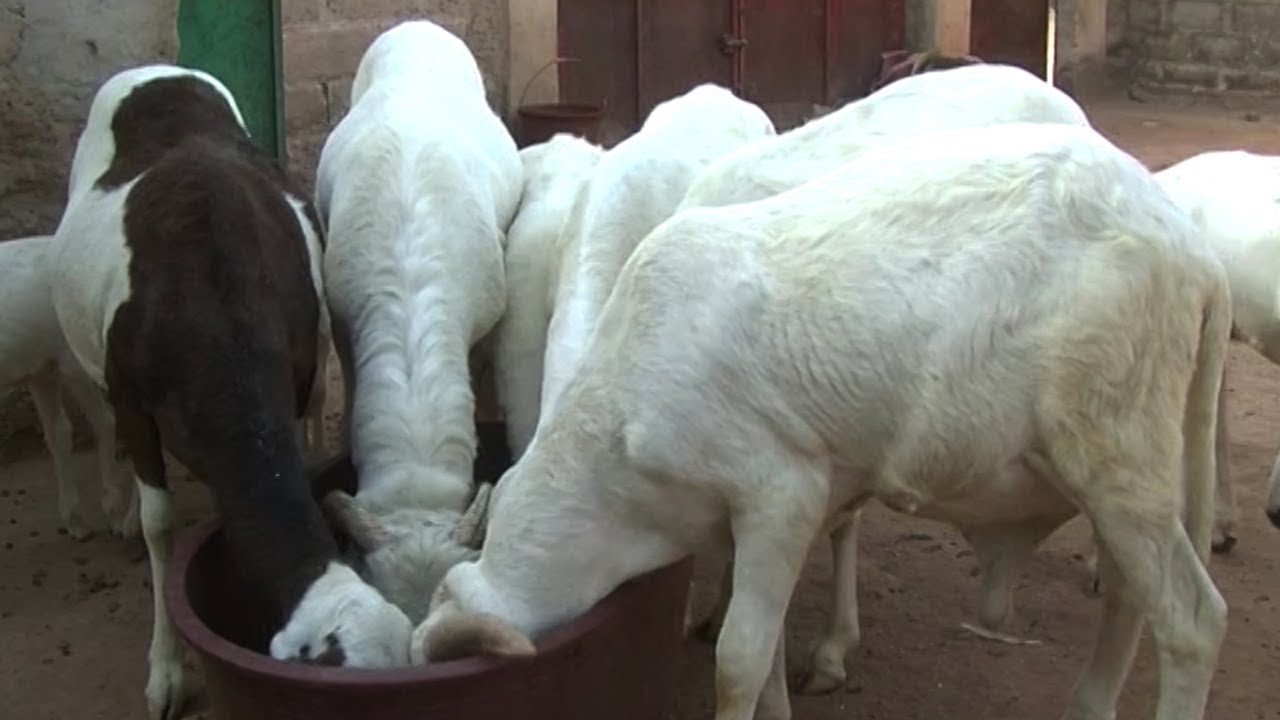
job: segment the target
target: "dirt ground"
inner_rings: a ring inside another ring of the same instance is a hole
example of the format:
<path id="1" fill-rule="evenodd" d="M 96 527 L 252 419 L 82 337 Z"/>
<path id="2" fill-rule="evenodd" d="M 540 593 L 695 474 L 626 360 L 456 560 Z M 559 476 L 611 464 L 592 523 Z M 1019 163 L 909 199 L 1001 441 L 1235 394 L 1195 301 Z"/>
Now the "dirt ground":
<path id="1" fill-rule="evenodd" d="M 1081 593 L 1087 537 L 1079 519 L 1048 540 L 1019 584 L 1013 633 L 1041 641 L 1042 645 L 1008 645 L 968 635 L 958 625 L 973 620 L 977 595 L 974 558 L 951 529 L 872 508 L 865 521 L 859 560 L 862 644 L 850 659 L 850 682 L 845 692 L 817 697 L 792 696 L 795 718 L 807 720 L 1010 719 L 1057 717 L 1089 653 L 1101 604 Z M 78 543 L 59 533 L 49 461 L 35 441 L 0 449 L 11 461 L 0 473 L 0 716 L 24 720 L 113 720 L 144 717 L 143 695 L 151 611 L 144 548 L 104 536 Z M 1229 376 L 1232 468 L 1238 484 L 1240 543 L 1229 557 L 1215 557 L 1210 570 L 1230 605 L 1230 625 L 1210 703 L 1210 719 L 1242 720 L 1280 717 L 1280 687 L 1274 676 L 1280 655 L 1280 532 L 1270 527 L 1262 513 L 1265 479 L 1280 438 L 1280 371 L 1246 348 L 1235 346 Z M 1112 99 L 1089 104 L 1092 120 L 1116 142 L 1156 169 L 1202 150 L 1238 148 L 1280 154 L 1280 116 L 1160 105 Z M 799 668 L 825 616 L 830 567 L 824 542 L 816 550 L 793 602 L 788 624 L 789 659 Z M 687 648 L 680 719 L 712 718 L 711 647 L 691 641 Z M 1144 643 L 1118 712 L 1121 718 L 1149 717 L 1154 708 L 1155 668 L 1148 638 Z M 180 517 L 189 525 L 209 508 L 203 490 L 190 483 L 178 483 Z M 76 459 L 87 469 L 90 453 L 82 451 Z M 198 696 L 192 716 L 202 715 Z"/>

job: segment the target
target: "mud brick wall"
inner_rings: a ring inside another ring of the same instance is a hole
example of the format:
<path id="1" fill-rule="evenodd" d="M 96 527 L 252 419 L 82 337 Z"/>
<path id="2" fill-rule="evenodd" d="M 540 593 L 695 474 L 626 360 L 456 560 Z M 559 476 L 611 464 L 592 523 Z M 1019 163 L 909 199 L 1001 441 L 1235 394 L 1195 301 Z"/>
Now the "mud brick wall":
<path id="1" fill-rule="evenodd" d="M 328 133 L 348 109 L 351 84 L 361 55 L 378 34 L 405 19 L 426 18 L 442 25 L 463 39 L 476 57 L 486 83 L 491 105 L 501 113 L 506 106 L 506 80 L 508 73 L 508 0 L 282 0 L 284 100 L 289 168 L 310 189 L 319 153 Z"/>
<path id="2" fill-rule="evenodd" d="M 1153 93 L 1195 93 L 1219 95 L 1262 96 L 1280 92 L 1280 0 L 1127 0 L 1124 16 L 1126 43 L 1132 56 L 1131 83 L 1135 90 Z M 1113 4 L 1126 0 L 1112 0 Z"/>
<path id="3" fill-rule="evenodd" d="M 54 232 L 65 202 L 67 178 L 74 147 L 99 84 L 122 67 L 171 58 L 177 46 L 174 19 L 175 3 L 150 1 L 114 1 L 107 7 L 99 0 L 0 0 L 0 240 Z M 35 437 L 35 416 L 25 389 L 0 387 L 0 460 L 26 443 L 16 442 L 17 436 L 28 433 Z M 78 439 L 83 439 L 85 426 L 73 412 Z"/>
<path id="4" fill-rule="evenodd" d="M 423 18 L 438 23 L 464 40 L 474 55 L 484 78 L 490 105 L 502 115 L 506 112 L 509 65 L 509 0 L 282 0 L 283 79 L 288 168 L 310 192 L 321 148 L 330 130 L 341 120 L 349 106 L 351 84 L 361 56 L 378 34 L 404 20 Z M 483 364 L 477 366 L 477 415 L 484 420 L 499 418 L 494 398 L 490 368 Z"/>

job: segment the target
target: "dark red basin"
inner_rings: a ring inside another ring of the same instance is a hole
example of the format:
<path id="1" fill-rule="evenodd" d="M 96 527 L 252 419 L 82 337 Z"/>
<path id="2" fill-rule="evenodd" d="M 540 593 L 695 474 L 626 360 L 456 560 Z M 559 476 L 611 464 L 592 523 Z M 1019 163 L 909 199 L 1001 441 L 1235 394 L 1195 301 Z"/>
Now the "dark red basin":
<path id="1" fill-rule="evenodd" d="M 476 658 L 387 671 L 322 667 L 280 662 L 250 648 L 265 648 L 270 633 L 240 601 L 235 572 L 221 541 L 219 521 L 211 520 L 191 529 L 177 540 L 164 595 L 177 631 L 200 658 L 214 719 L 223 720 L 644 720 L 674 718 L 675 694 L 680 663 L 685 602 L 692 566 L 688 559 L 629 581 L 580 618 L 537 639 L 538 654 L 534 658 L 511 660 Z"/>

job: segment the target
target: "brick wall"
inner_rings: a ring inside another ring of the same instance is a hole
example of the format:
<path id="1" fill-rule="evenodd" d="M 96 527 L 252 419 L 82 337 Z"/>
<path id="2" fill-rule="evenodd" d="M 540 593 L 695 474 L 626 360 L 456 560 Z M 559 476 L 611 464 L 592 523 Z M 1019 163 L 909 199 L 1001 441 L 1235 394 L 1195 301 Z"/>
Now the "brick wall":
<path id="1" fill-rule="evenodd" d="M 1125 50 L 1129 55 L 1130 83 L 1135 91 L 1152 93 L 1187 92 L 1231 96 L 1260 96 L 1280 92 L 1280 0 L 1111 0 L 1113 4 L 1124 2 Z"/>
<path id="2" fill-rule="evenodd" d="M 505 111 L 508 68 L 508 0 L 282 0 L 284 100 L 289 165 L 292 172 L 310 189 L 319 152 L 330 129 L 340 120 L 348 108 L 351 83 L 361 55 L 378 34 L 405 19 L 428 18 L 455 33 L 468 44 L 484 75 L 490 102 L 499 112 Z"/>
<path id="3" fill-rule="evenodd" d="M 108 10 L 100 0 L 0 0 L 0 241 L 28 235 L 53 233 L 62 212 L 71 157 L 98 85 L 122 67 L 171 58 L 176 44 L 173 15 L 176 2 L 157 0 L 113 0 Z M 13 442 L 22 433 L 34 434 L 35 415 L 24 389 L 0 387 L 0 458 L 26 444 Z M 73 412 L 78 436 L 83 436 L 79 415 Z"/>

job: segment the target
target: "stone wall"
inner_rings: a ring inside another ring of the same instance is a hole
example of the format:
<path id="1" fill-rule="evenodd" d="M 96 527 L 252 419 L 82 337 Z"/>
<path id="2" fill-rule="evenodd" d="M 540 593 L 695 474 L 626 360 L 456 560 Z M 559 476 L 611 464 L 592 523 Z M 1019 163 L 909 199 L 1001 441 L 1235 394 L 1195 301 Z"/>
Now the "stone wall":
<path id="1" fill-rule="evenodd" d="M 123 67 L 170 58 L 176 46 L 173 3 L 148 0 L 111 2 L 108 10 L 100 0 L 0 0 L 0 115 L 0 239 L 53 232 L 62 209 L 71 156 L 93 96 L 101 82 Z"/>
<path id="2" fill-rule="evenodd" d="M 342 118 L 348 108 L 351 83 L 361 55 L 378 34 L 404 19 L 427 18 L 457 34 L 468 44 L 484 75 L 491 105 L 501 112 L 506 108 L 509 60 L 508 41 L 508 0 L 282 0 L 283 69 L 285 85 L 285 116 L 290 170 L 310 189 L 319 152 L 330 129 Z"/>
<path id="3" fill-rule="evenodd" d="M 171 58 L 176 50 L 175 3 L 152 0 L 114 0 L 108 9 L 100 0 L 0 0 L 0 240 L 54 232 L 65 201 L 67 177 L 75 145 L 98 85 L 121 68 Z M 13 447 L 15 435 L 33 430 L 35 415 L 24 390 L 0 387 L 0 457 Z"/>
<path id="4" fill-rule="evenodd" d="M 1128 53 L 1131 88 L 1139 93 L 1192 93 L 1252 97 L 1272 95 L 1280 91 L 1280 0 L 1112 0 L 1113 4 L 1126 1 L 1124 16 L 1125 49 Z"/>

